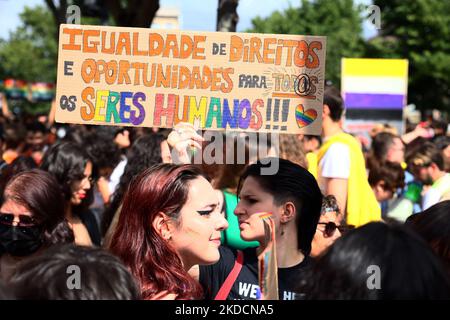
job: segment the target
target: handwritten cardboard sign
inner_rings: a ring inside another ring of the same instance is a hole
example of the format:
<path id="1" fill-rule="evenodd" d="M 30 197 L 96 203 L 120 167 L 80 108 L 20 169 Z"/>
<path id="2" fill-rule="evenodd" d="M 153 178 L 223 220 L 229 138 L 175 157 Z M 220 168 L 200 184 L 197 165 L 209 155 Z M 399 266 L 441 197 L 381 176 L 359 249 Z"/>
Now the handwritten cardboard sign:
<path id="1" fill-rule="evenodd" d="M 57 102 L 56 121 L 67 123 L 154 127 L 172 127 L 181 121 L 193 123 L 202 129 L 320 134 L 321 127 L 321 113 L 324 88 L 326 43 L 324 37 L 288 35 L 238 33 L 167 31 L 149 29 L 62 24 L 60 28 L 57 88 Z"/>

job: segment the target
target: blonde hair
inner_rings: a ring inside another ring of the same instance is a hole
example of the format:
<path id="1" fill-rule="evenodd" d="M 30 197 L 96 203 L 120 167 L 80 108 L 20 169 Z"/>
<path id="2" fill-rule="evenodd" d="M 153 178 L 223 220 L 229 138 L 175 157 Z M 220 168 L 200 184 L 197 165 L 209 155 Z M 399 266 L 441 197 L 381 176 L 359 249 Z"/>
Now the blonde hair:
<path id="1" fill-rule="evenodd" d="M 297 164 L 304 168 L 308 168 L 308 165 L 303 147 L 300 140 L 298 139 L 297 135 L 287 134 L 280 134 L 279 137 L 280 144 L 279 145 L 280 152 L 279 153 L 279 157 L 288 160 Z"/>

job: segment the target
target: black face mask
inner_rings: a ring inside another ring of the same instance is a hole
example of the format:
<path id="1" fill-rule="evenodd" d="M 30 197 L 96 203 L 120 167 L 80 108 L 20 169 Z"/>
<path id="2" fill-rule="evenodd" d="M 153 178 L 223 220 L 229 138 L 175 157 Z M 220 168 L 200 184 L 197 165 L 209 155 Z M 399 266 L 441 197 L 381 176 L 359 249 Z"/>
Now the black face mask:
<path id="1" fill-rule="evenodd" d="M 26 227 L 16 226 L 12 226 L 0 224 L 0 252 L 9 254 L 13 256 L 25 256 L 30 255 L 38 250 L 42 245 L 42 228 L 39 226 Z"/>

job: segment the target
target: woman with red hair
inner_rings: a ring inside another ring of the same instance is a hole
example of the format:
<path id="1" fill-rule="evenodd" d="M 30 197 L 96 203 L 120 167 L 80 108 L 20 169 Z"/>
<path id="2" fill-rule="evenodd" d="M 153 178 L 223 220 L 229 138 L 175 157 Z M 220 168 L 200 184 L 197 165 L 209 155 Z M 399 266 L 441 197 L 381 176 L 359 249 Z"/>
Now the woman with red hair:
<path id="1" fill-rule="evenodd" d="M 219 251 L 221 232 L 229 225 L 220 212 L 217 194 L 198 168 L 190 165 L 181 165 L 163 164 L 154 166 L 144 171 L 132 181 L 125 195 L 117 228 L 111 241 L 110 250 L 121 259 L 139 282 L 143 299 L 199 299 L 203 297 L 201 286 L 186 272 L 196 264 L 206 265 L 216 263 L 220 257 Z"/>

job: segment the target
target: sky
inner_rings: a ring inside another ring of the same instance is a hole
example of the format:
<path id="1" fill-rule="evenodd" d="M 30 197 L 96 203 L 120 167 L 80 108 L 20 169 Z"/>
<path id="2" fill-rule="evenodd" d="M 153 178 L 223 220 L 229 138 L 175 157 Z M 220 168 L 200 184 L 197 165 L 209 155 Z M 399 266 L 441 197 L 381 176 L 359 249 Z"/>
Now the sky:
<path id="1" fill-rule="evenodd" d="M 204 31 L 215 31 L 218 0 L 160 0 L 160 7 L 178 7 L 181 13 L 181 27 L 183 30 Z M 290 4 L 297 7 L 299 0 L 239 0 L 238 10 L 239 20 L 237 27 L 238 33 L 251 27 L 251 20 L 257 16 L 266 17 L 276 10 L 280 11 L 288 8 Z M 10 32 L 16 29 L 20 24 L 20 19 L 19 15 L 25 6 L 33 7 L 37 5 L 45 5 L 45 0 L 0 0 L 0 38 L 7 39 Z M 367 22 L 363 24 L 364 32 L 364 37 L 368 38 L 376 34 L 376 30 Z M 372 0 L 355 0 L 356 3 L 370 4 Z"/>

